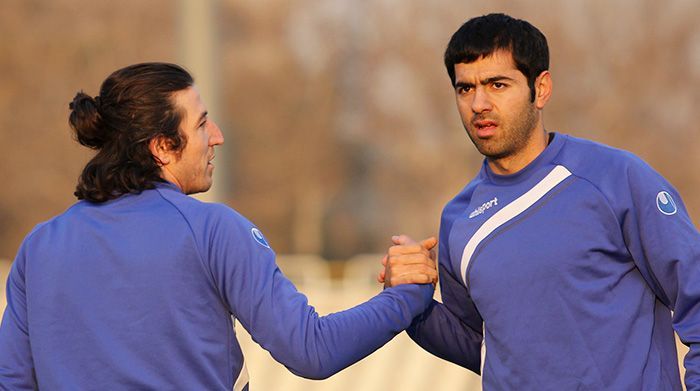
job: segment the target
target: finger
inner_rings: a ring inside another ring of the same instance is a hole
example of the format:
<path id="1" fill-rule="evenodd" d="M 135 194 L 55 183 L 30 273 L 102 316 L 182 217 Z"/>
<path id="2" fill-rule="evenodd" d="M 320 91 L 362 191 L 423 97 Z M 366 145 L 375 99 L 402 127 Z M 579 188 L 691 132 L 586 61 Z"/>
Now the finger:
<path id="1" fill-rule="evenodd" d="M 437 278 L 438 276 L 437 270 L 435 268 L 428 265 L 416 265 L 418 266 L 413 266 L 401 269 L 402 270 L 397 270 L 396 276 L 404 276 L 414 274 L 424 274 L 429 276 L 432 278 Z"/>
<path id="2" fill-rule="evenodd" d="M 435 248 L 432 248 L 429 252 L 429 257 L 433 260 L 435 261 L 437 258 L 437 251 L 436 253 Z"/>
<path id="3" fill-rule="evenodd" d="M 388 254 L 385 254 L 381 261 L 382 266 L 384 266 L 385 267 L 387 263 L 388 258 Z"/>
<path id="4" fill-rule="evenodd" d="M 384 288 L 405 284 L 426 284 L 430 283 L 435 287 L 439 280 L 437 273 L 426 269 L 423 273 L 419 272 L 407 273 L 392 277 L 384 280 Z"/>
<path id="5" fill-rule="evenodd" d="M 430 254 L 426 250 L 426 252 L 403 254 L 390 255 L 387 261 L 387 265 L 393 268 L 398 266 L 405 265 L 410 265 L 420 263 L 435 266 L 435 259 L 430 258 Z"/>
<path id="6" fill-rule="evenodd" d="M 417 242 L 407 235 L 401 234 L 402 235 L 398 235 L 392 236 L 392 242 L 396 245 L 406 245 L 417 244 Z"/>
<path id="7" fill-rule="evenodd" d="M 437 244 L 438 242 L 436 238 L 431 236 L 431 237 L 425 239 L 420 242 L 420 245 L 426 249 L 429 250 L 433 249 Z"/>
<path id="8" fill-rule="evenodd" d="M 389 257 L 393 256 L 405 254 L 418 254 L 416 253 L 424 254 L 427 258 L 429 255 L 429 251 L 418 243 L 413 243 L 415 244 L 397 245 L 391 246 L 388 250 Z"/>
<path id="9" fill-rule="evenodd" d="M 387 271 L 384 275 L 384 280 L 391 280 L 392 278 L 399 277 L 407 275 L 414 273 L 427 274 L 436 278 L 437 278 L 438 274 L 437 269 L 434 264 L 430 263 L 420 262 L 421 263 L 409 264 L 402 264 L 387 268 Z"/>
<path id="10" fill-rule="evenodd" d="M 435 269 L 428 267 L 424 265 L 408 268 L 403 269 L 392 274 L 391 278 L 391 282 L 400 280 L 403 281 L 407 281 L 417 283 L 414 279 L 420 279 L 422 282 L 424 278 L 428 278 L 432 282 L 437 282 L 438 278 L 438 275 Z"/>
<path id="11" fill-rule="evenodd" d="M 406 284 L 424 284 L 435 283 L 434 277 L 427 274 L 420 273 L 416 274 L 412 274 L 392 277 L 391 282 L 391 286 L 394 286 Z"/>
<path id="12" fill-rule="evenodd" d="M 377 276 L 377 281 L 380 283 L 384 283 L 385 281 L 385 271 L 383 270 L 379 272 Z"/>

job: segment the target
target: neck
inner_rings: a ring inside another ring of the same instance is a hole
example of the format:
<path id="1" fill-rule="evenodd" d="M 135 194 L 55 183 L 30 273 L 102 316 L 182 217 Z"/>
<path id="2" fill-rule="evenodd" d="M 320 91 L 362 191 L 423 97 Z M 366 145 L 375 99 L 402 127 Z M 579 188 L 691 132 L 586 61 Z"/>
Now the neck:
<path id="1" fill-rule="evenodd" d="M 534 131 L 527 143 L 518 151 L 510 155 L 496 159 L 487 158 L 487 162 L 492 171 L 498 175 L 508 175 L 517 173 L 538 157 L 548 145 L 549 139 L 548 133 L 543 129 Z"/>
<path id="2" fill-rule="evenodd" d="M 180 190 L 184 192 L 184 190 L 178 180 L 176 176 L 171 173 L 166 166 L 162 166 L 161 169 L 161 178 L 162 178 L 172 183 L 177 186 Z"/>

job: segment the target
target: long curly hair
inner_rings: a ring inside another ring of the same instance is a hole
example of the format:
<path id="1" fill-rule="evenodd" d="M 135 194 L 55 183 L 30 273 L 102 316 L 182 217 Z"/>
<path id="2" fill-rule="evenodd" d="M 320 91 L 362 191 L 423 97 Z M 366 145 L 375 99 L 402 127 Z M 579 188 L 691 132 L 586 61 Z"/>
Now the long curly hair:
<path id="1" fill-rule="evenodd" d="M 157 137 L 162 137 L 169 141 L 171 149 L 180 152 L 187 142 L 178 129 L 184 113 L 175 105 L 173 94 L 192 86 L 194 81 L 191 75 L 179 65 L 164 63 L 141 63 L 122 68 L 111 74 L 101 85 L 99 96 L 91 97 L 80 90 L 69 105 L 70 110 L 69 123 L 79 143 L 98 152 L 85 166 L 79 178 L 75 193 L 76 198 L 96 202 L 104 202 L 128 193 L 138 193 L 146 189 L 154 188 L 156 182 L 163 182 L 157 162 L 149 150 L 150 141 Z"/>

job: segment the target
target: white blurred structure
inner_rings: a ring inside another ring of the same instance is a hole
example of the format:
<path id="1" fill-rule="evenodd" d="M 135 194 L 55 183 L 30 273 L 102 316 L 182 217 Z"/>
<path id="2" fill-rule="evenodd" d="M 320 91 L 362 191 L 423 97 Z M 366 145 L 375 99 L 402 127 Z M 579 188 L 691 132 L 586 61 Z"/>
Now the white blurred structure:
<path id="1" fill-rule="evenodd" d="M 3 316 L 6 305 L 6 282 L 8 274 L 10 270 L 11 265 L 11 261 L 0 258 L 0 307 L 3 311 L 0 311 L 0 322 Z"/>
<path id="2" fill-rule="evenodd" d="M 219 72 L 216 63 L 216 56 L 219 51 L 217 43 L 216 32 L 217 25 L 215 16 L 217 1 L 213 0 L 179 0 L 178 5 L 177 22 L 180 62 L 193 76 L 197 87 L 211 117 L 217 120 L 224 115 L 220 110 Z M 216 151 L 216 169 L 214 173 L 214 184 L 209 191 L 195 195 L 199 200 L 210 202 L 221 202 L 226 184 L 226 169 L 224 148 L 218 147 Z"/>

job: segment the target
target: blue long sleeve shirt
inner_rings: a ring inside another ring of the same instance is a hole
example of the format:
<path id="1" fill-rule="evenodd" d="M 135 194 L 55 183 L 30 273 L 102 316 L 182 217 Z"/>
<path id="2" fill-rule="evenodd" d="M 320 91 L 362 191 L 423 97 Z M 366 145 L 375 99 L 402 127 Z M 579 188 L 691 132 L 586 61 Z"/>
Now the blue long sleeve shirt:
<path id="1" fill-rule="evenodd" d="M 413 285 L 387 289 L 355 308 L 321 317 L 276 266 L 275 255 L 258 229 L 241 215 L 224 205 L 204 203 L 183 194 L 173 184 L 158 184 L 156 189 L 128 195 L 100 204 L 79 201 L 63 214 L 36 227 L 23 242 L 7 280 L 7 306 L 0 329 L 0 389 L 17 390 L 40 388 L 50 390 L 247 390 L 244 359 L 234 332 L 232 315 L 249 331 L 254 340 L 297 375 L 312 378 L 325 378 L 368 355 L 405 328 L 431 301 L 432 287 Z"/>
<path id="2" fill-rule="evenodd" d="M 675 189 L 643 161 L 629 153 L 562 134 L 555 134 L 546 150 L 516 175 L 496 176 L 485 162 L 478 176 L 445 206 L 441 221 L 439 259 L 443 303 L 435 303 L 409 328 L 409 335 L 424 348 L 441 357 L 482 374 L 483 390 L 681 390 L 673 331 L 691 348 L 685 359 L 687 389 L 700 391 L 700 237 Z"/>

